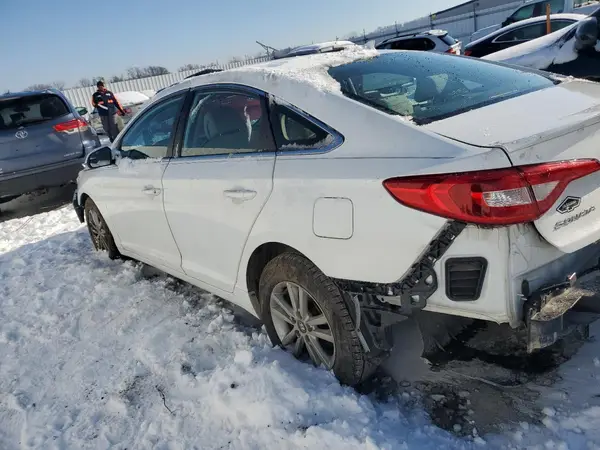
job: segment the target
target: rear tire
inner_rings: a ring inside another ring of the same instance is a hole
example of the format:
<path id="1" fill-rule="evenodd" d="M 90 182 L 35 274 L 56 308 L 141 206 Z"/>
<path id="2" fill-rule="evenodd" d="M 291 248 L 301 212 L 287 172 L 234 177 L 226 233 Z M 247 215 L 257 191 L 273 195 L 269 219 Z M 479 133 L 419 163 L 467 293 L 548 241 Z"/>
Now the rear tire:
<path id="1" fill-rule="evenodd" d="M 113 236 L 110 231 L 96 204 L 89 198 L 85 202 L 84 209 L 85 219 L 92 242 L 93 246 L 96 251 L 106 251 L 110 259 L 120 259 L 121 255 L 115 243 Z"/>
<path id="2" fill-rule="evenodd" d="M 311 262 L 300 254 L 290 252 L 281 254 L 270 261 L 263 270 L 259 285 L 260 315 L 273 345 L 282 347 L 299 359 L 309 360 L 316 365 L 322 365 L 333 372 L 340 382 L 347 385 L 354 386 L 366 380 L 377 367 L 364 350 L 360 342 L 348 307 L 339 288 Z"/>

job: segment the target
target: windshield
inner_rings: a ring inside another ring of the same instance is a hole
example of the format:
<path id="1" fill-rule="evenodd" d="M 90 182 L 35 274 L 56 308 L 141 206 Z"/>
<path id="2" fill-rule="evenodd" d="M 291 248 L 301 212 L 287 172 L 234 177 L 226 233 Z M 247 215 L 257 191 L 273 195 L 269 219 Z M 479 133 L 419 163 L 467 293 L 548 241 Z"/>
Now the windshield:
<path id="1" fill-rule="evenodd" d="M 370 59 L 357 61 L 329 69 L 329 74 L 340 83 L 342 91 L 346 96 L 391 114 L 411 117 L 416 124 L 425 124 L 552 86 L 556 83 L 548 78 L 529 71 L 484 62 L 479 60 L 429 52 L 399 52 L 387 52 Z"/>
<path id="2" fill-rule="evenodd" d="M 69 110 L 61 98 L 53 94 L 41 94 L 18 97 L 13 97 L 5 99 L 0 99 L 0 130 L 11 129 L 49 121 L 60 117 L 69 114 Z"/>

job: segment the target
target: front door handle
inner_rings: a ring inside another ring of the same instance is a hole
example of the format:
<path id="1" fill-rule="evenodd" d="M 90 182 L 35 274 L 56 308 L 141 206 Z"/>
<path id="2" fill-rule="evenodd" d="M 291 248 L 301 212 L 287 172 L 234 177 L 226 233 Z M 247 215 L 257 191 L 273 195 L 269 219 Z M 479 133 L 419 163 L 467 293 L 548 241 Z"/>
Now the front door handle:
<path id="1" fill-rule="evenodd" d="M 231 190 L 225 190 L 224 195 L 229 198 L 237 200 L 245 201 L 253 199 L 257 194 L 257 192 L 252 190 L 240 189 L 233 189 Z"/>
<path id="2" fill-rule="evenodd" d="M 152 186 L 146 186 L 142 189 L 142 193 L 143 193 L 150 196 L 156 196 L 160 194 L 161 193 L 161 189 L 157 188 L 155 188 Z"/>

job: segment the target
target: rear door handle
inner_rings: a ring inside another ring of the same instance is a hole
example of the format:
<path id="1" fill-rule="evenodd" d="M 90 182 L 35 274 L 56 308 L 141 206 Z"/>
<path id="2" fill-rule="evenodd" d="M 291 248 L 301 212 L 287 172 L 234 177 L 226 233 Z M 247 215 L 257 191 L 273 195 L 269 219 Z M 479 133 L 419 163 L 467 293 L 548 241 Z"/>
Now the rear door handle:
<path id="1" fill-rule="evenodd" d="M 257 191 L 242 189 L 233 189 L 231 190 L 225 190 L 224 195 L 229 198 L 244 201 L 253 199 L 257 195 Z"/>
<path id="2" fill-rule="evenodd" d="M 157 188 L 155 188 L 152 186 L 146 186 L 142 189 L 142 193 L 143 193 L 150 196 L 155 196 L 160 194 L 161 193 L 161 189 Z"/>

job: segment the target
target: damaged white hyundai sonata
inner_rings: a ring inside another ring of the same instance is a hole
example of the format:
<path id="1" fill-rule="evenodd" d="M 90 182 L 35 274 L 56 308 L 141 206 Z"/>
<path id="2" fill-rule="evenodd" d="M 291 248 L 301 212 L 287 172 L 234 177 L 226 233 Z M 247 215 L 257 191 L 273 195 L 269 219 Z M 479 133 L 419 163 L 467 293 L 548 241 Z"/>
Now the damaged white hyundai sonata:
<path id="1" fill-rule="evenodd" d="M 423 311 L 495 322 L 526 331 L 529 352 L 549 346 L 572 331 L 584 331 L 600 311 L 596 292 L 584 283 L 600 270 L 600 161 L 600 85 L 468 58 L 421 52 L 382 52 L 355 49 L 334 53 L 299 57 L 194 77 L 161 91 L 127 126 L 112 145 L 91 153 L 80 176 L 73 204 L 81 221 L 87 223 L 95 248 L 114 258 L 123 256 L 139 260 L 245 308 L 262 320 L 273 343 L 334 372 L 341 382 L 354 385 L 367 378 L 392 349 L 390 327 L 410 316 L 422 322 Z"/>

